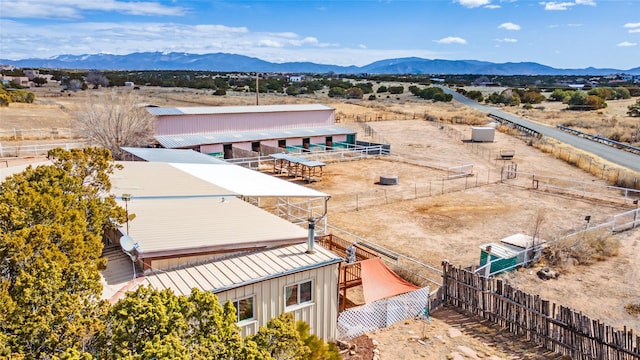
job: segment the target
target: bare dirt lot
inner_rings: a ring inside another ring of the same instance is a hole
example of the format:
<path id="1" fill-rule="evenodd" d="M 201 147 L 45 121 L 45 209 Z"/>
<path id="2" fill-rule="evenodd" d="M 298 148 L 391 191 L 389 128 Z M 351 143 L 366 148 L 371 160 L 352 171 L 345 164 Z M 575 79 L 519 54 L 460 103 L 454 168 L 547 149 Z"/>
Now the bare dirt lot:
<path id="1" fill-rule="evenodd" d="M 541 238 L 551 239 L 584 226 L 584 217 L 590 215 L 592 225 L 609 221 L 612 215 L 628 210 L 632 205 L 532 189 L 530 180 L 524 177 L 500 183 L 502 167 L 508 162 L 496 159 L 500 149 L 516 150 L 514 158 L 518 171 L 602 184 L 602 180 L 539 151 L 521 140 L 498 132 L 494 143 L 467 143 L 471 133 L 470 125 L 457 125 L 425 120 L 426 114 L 437 120 L 474 119 L 473 123 L 485 123 L 487 118 L 458 104 L 433 104 L 406 96 L 376 101 L 338 101 L 320 94 L 314 97 L 294 98 L 277 95 L 261 97 L 261 104 L 297 102 L 321 103 L 335 107 L 343 126 L 359 130 L 358 138 L 364 138 L 361 126 L 352 120 L 385 120 L 366 123 L 375 131 L 376 140 L 383 140 L 391 145 L 392 156 L 379 159 L 327 164 L 322 180 L 307 186 L 330 194 L 328 219 L 329 224 L 437 267 L 444 258 L 461 267 L 478 264 L 481 245 L 517 233 L 531 234 L 535 215 L 540 211 L 546 216 Z M 619 235 L 621 247 L 618 255 L 588 266 L 577 265 L 560 269 L 560 279 L 543 281 L 535 277 L 535 269 L 525 269 L 504 275 L 508 280 L 529 292 L 581 311 L 591 317 L 618 327 L 627 326 L 640 331 L 640 316 L 627 314 L 624 305 L 640 303 L 640 229 Z M 442 359 L 456 357 L 546 359 L 553 355 L 518 345 L 508 336 L 445 312 L 435 316 L 428 325 L 422 320 L 410 320 L 369 335 L 376 340 L 383 359 Z M 61 97 L 56 90 L 44 90 L 49 95 L 37 96 L 34 104 L 0 108 L 0 129 L 66 127 L 73 128 L 75 120 L 71 114 L 91 92 L 81 92 Z M 249 93 L 215 97 L 203 91 L 176 89 L 148 88 L 141 92 L 146 102 L 161 106 L 248 105 L 255 103 L 255 96 Z M 473 164 L 473 175 L 450 180 L 445 168 L 463 164 Z M 539 121 L 564 115 L 562 110 L 538 109 Z M 378 184 L 381 174 L 398 176 L 399 185 L 383 186 Z M 621 117 L 611 104 L 600 116 Z M 25 160 L 7 159 L 10 164 Z"/>

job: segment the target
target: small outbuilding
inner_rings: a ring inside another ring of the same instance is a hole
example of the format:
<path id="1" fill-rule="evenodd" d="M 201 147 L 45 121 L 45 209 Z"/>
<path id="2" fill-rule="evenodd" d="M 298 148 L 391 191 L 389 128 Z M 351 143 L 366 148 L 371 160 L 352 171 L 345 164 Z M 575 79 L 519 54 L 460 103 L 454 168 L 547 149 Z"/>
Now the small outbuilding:
<path id="1" fill-rule="evenodd" d="M 512 245 L 492 242 L 481 246 L 480 263 L 481 268 L 485 267 L 484 274 L 491 275 L 505 271 L 514 269 L 518 263 L 518 257 L 522 249 Z"/>
<path id="2" fill-rule="evenodd" d="M 539 254 L 545 241 L 538 239 L 534 240 L 531 236 L 521 233 L 517 233 L 501 239 L 499 243 L 494 242 L 486 244 L 480 246 L 481 251 L 480 258 L 480 271 L 488 275 L 494 275 L 501 272 L 515 269 L 516 267 L 527 263 Z"/>

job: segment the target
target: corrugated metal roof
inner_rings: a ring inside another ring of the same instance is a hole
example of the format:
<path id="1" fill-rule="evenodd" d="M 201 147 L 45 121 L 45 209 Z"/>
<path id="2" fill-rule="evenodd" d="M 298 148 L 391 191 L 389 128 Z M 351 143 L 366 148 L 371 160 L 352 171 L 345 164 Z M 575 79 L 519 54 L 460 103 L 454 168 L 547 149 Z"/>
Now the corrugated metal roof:
<path id="1" fill-rule="evenodd" d="M 277 216 L 234 197 L 226 198 L 193 198 L 149 199 L 132 197 L 127 205 L 129 214 L 136 214 L 135 218 L 129 222 L 129 235 L 139 244 L 138 253 L 140 258 L 222 251 L 235 249 L 263 247 L 267 245 L 272 246 L 304 242 L 308 235 L 308 231 Z"/>
<path id="2" fill-rule="evenodd" d="M 197 107 L 150 107 L 146 109 L 154 116 L 176 115 L 195 115 L 218 114 L 258 113 L 271 112 L 313 111 L 321 111 L 334 110 L 334 108 L 320 104 L 283 104 L 281 105 L 270 105 L 248 106 L 219 106 Z"/>
<path id="3" fill-rule="evenodd" d="M 213 144 L 249 142 L 279 139 L 296 138 L 317 137 L 343 135 L 355 134 L 355 131 L 337 126 L 290 129 L 237 132 L 213 133 L 188 134 L 172 135 L 159 135 L 154 138 L 165 148 L 181 148 L 202 145 Z"/>
<path id="4" fill-rule="evenodd" d="M 501 240 L 502 243 L 510 245 L 524 249 L 528 248 L 534 245 L 534 242 L 532 236 L 520 233 L 517 233 L 502 239 Z M 539 245 L 545 243 L 546 241 L 541 239 L 537 239 L 537 244 Z"/>
<path id="5" fill-rule="evenodd" d="M 236 165 L 184 164 L 170 164 L 174 167 L 205 181 L 212 183 L 244 196 L 261 197 L 329 197 L 328 194 L 321 192 L 256 171 L 252 170 Z"/>
<path id="6" fill-rule="evenodd" d="M 139 161 L 130 161 L 124 162 L 120 161 L 115 163 L 122 165 L 124 169 L 116 170 L 110 177 L 112 185 L 111 194 L 119 198 L 123 193 L 131 194 L 133 198 L 138 197 L 161 197 L 192 196 L 241 195 L 230 190 L 213 182 L 199 179 L 166 163 L 155 163 Z M 207 164 L 207 166 L 219 166 L 221 165 Z"/>
<path id="7" fill-rule="evenodd" d="M 202 264 L 176 270 L 165 271 L 147 276 L 141 281 L 140 286 L 151 286 L 159 290 L 166 289 L 172 289 L 177 295 L 189 295 L 192 288 L 198 288 L 202 290 L 217 293 L 237 287 L 271 279 L 302 271 L 329 265 L 341 262 L 343 259 L 323 247 L 316 245 L 314 254 L 306 254 L 307 244 L 299 244 L 286 246 L 239 255 Z"/>
<path id="8" fill-rule="evenodd" d="M 188 149 L 176 149 L 154 148 L 142 148 L 122 147 L 122 149 L 146 161 L 153 162 L 180 163 L 199 163 L 222 164 L 228 164 L 226 161 L 204 154 Z"/>
<path id="9" fill-rule="evenodd" d="M 292 163 L 296 163 L 303 164 L 303 165 L 311 167 L 316 166 L 325 166 L 325 163 L 318 161 L 314 161 L 301 157 L 297 157 L 290 155 L 286 153 L 273 153 L 275 154 L 270 154 L 269 156 L 277 160 L 284 160 L 288 161 Z"/>

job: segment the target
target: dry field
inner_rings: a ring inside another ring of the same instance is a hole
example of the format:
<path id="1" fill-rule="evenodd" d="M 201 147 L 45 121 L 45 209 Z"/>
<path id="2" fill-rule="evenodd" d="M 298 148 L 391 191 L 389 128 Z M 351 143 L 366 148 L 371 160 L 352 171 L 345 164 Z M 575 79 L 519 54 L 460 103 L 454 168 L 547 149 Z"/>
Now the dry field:
<path id="1" fill-rule="evenodd" d="M 552 239 L 570 230 L 584 226 L 584 216 L 591 215 L 593 224 L 609 221 L 612 215 L 628 210 L 631 206 L 531 189 L 525 179 L 500 183 L 500 172 L 504 161 L 495 159 L 500 149 L 514 149 L 518 171 L 584 181 L 598 185 L 602 180 L 539 151 L 520 140 L 502 133 L 496 133 L 496 142 L 487 144 L 472 144 L 463 142 L 471 136 L 470 126 L 424 121 L 425 117 L 454 123 L 461 119 L 482 124 L 487 118 L 458 104 L 430 104 L 407 95 L 375 101 L 339 101 L 320 95 L 298 98 L 274 95 L 260 97 L 260 104 L 278 104 L 292 102 L 321 103 L 335 107 L 343 125 L 362 130 L 353 119 L 382 120 L 368 123 L 379 137 L 390 143 L 393 156 L 381 159 L 327 164 L 323 180 L 307 186 L 330 194 L 328 220 L 331 225 L 435 266 L 445 259 L 462 267 L 477 264 L 480 256 L 479 246 L 516 233 L 531 233 L 535 215 L 540 212 L 546 215 L 541 237 Z M 587 266 L 562 267 L 559 280 L 541 281 L 535 275 L 535 268 L 513 272 L 504 276 L 525 290 L 579 310 L 591 317 L 619 327 L 627 326 L 640 331 L 640 317 L 627 314 L 624 309 L 625 304 L 640 302 L 640 229 L 620 235 L 621 247 L 618 256 Z M 514 346 L 503 346 L 499 342 L 513 339 L 493 338 L 489 331 L 452 319 L 451 314 L 437 315 L 429 325 L 416 321 L 408 321 L 370 335 L 379 341 L 383 359 L 440 359 L 471 348 L 481 357 L 544 359 L 550 355 Z M 75 127 L 72 113 L 92 91 L 61 96 L 56 89 L 36 89 L 36 102 L 31 105 L 13 105 L 0 109 L 0 130 L 61 127 Z M 161 106 L 244 105 L 255 104 L 255 94 L 231 94 L 219 98 L 204 91 L 142 87 L 140 92 L 145 102 Z M 452 165 L 472 162 L 475 175 L 455 180 L 443 180 L 447 173 L 433 165 Z M 567 113 L 547 107 L 543 110 L 526 110 L 527 118 L 541 121 L 562 116 Z M 377 185 L 380 175 L 398 175 L 399 185 L 385 186 Z M 605 116 L 615 116 L 613 107 L 610 103 Z M 464 330 L 459 336 L 452 328 Z M 426 333 L 423 343 L 416 341 Z M 540 119 L 532 115 L 540 111 Z"/>

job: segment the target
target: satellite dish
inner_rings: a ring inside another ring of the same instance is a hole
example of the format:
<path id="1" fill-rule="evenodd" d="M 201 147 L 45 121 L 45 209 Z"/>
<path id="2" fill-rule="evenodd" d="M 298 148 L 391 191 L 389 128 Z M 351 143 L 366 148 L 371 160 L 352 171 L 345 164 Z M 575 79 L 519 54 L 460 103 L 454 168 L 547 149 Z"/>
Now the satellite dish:
<path id="1" fill-rule="evenodd" d="M 120 238 L 120 244 L 124 252 L 130 252 L 134 250 L 137 246 L 135 245 L 137 245 L 130 236 L 126 235 L 125 235 Z"/>

